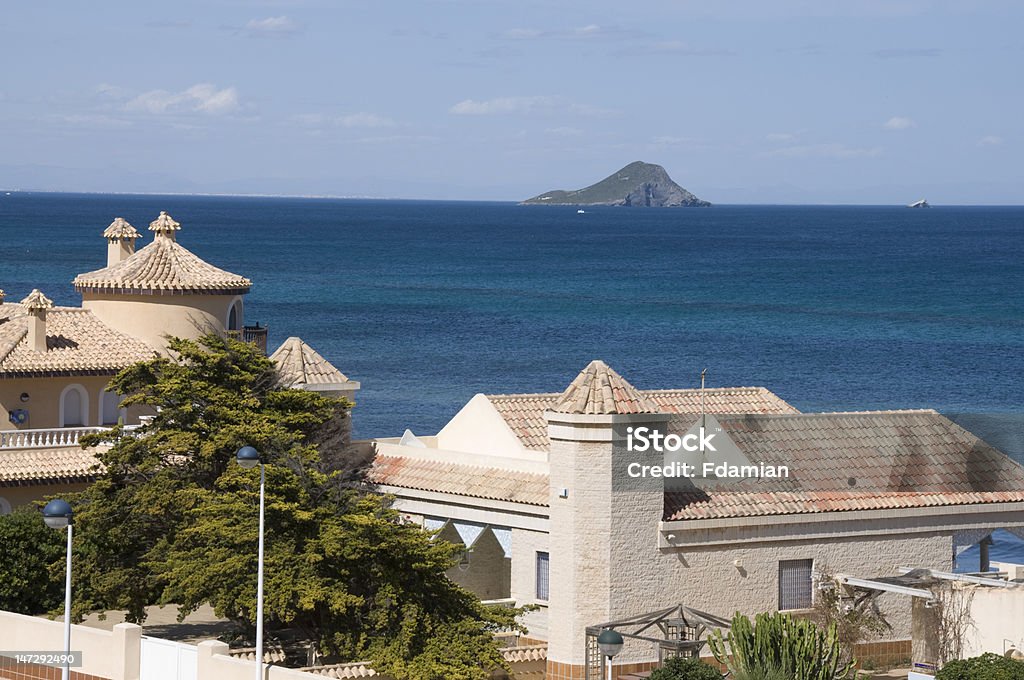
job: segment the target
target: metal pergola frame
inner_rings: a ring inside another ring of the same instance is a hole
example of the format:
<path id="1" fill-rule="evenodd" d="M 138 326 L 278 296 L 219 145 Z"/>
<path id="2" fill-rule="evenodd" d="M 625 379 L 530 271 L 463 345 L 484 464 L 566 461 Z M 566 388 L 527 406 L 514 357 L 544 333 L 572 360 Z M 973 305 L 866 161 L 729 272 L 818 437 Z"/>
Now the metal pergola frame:
<path id="1" fill-rule="evenodd" d="M 597 644 L 597 638 L 603 630 L 614 630 L 625 638 L 649 642 L 658 646 L 659 662 L 669 657 L 678 656 L 696 657 L 707 641 L 702 638 L 709 628 L 729 628 L 729 620 L 679 604 L 674 606 L 628 618 L 586 627 L 585 680 L 599 680 L 602 676 L 602 657 Z"/>

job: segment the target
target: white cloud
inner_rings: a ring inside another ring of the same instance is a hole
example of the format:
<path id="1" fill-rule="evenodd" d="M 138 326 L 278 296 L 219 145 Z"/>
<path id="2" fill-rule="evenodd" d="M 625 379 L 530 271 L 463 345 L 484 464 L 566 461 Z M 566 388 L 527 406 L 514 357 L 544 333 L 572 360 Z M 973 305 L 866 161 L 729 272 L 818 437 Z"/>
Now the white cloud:
<path id="1" fill-rule="evenodd" d="M 239 108 L 238 93 L 234 87 L 219 89 L 210 83 L 200 83 L 180 92 L 169 92 L 165 90 L 152 90 L 139 95 L 126 103 L 125 108 L 130 111 L 157 115 L 173 113 L 202 113 L 212 115 L 221 115 L 229 113 Z"/>
<path id="2" fill-rule="evenodd" d="M 881 147 L 851 147 L 838 143 L 821 143 L 823 144 L 800 145 L 785 147 L 768 151 L 763 155 L 772 156 L 798 158 L 809 158 L 816 157 L 820 158 L 843 159 L 874 157 L 881 155 L 882 151 Z"/>
<path id="3" fill-rule="evenodd" d="M 261 19 L 253 19 L 248 22 L 245 27 L 246 32 L 251 36 L 256 37 L 282 37 L 292 35 L 301 31 L 302 26 L 287 16 L 280 16 Z"/>
<path id="4" fill-rule="evenodd" d="M 480 100 L 467 99 L 457 103 L 448 110 L 453 115 L 478 115 L 541 114 L 568 113 L 587 116 L 612 115 L 613 111 L 587 105 L 575 103 L 562 96 L 511 96 Z"/>
<path id="5" fill-rule="evenodd" d="M 998 146 L 1002 144 L 1004 140 L 1001 137 L 993 135 L 988 135 L 981 138 L 978 142 L 978 146 Z"/>
<path id="6" fill-rule="evenodd" d="M 550 30 L 530 28 L 517 28 L 504 31 L 500 36 L 512 40 L 535 40 L 539 39 L 568 40 L 585 39 L 589 40 L 598 39 L 627 39 L 643 36 L 642 32 L 615 26 L 602 26 L 598 24 L 593 23 L 567 29 Z"/>
<path id="7" fill-rule="evenodd" d="M 883 127 L 889 130 L 903 130 L 916 127 L 916 122 L 911 118 L 900 116 L 894 116 L 884 123 Z"/>

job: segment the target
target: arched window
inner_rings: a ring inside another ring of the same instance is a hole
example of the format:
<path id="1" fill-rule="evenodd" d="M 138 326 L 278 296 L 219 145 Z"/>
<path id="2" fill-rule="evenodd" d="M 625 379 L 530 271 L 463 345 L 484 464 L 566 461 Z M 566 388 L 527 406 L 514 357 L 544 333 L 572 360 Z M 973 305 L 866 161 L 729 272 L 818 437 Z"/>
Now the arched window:
<path id="1" fill-rule="evenodd" d="M 84 426 L 87 422 L 88 404 L 88 395 L 82 386 L 75 384 L 65 388 L 61 395 L 60 408 L 60 423 L 62 427 Z"/>
<path id="2" fill-rule="evenodd" d="M 120 405 L 122 397 L 115 392 L 104 390 L 101 393 L 101 401 L 100 424 L 111 426 L 117 424 L 122 412 Z"/>
<path id="3" fill-rule="evenodd" d="M 232 305 L 229 311 L 227 330 L 240 330 L 242 322 L 242 303 L 240 300 L 236 300 Z"/>

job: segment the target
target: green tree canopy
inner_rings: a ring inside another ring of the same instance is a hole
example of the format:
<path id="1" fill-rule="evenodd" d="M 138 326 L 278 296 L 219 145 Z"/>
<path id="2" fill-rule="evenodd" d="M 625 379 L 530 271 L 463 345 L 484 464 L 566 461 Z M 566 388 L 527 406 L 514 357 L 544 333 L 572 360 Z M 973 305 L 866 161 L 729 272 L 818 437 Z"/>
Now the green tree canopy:
<path id="1" fill-rule="evenodd" d="M 377 494 L 362 479 L 365 462 L 343 454 L 341 436 L 350 403 L 311 392 L 277 388 L 274 364 L 251 345 L 209 335 L 197 341 L 176 339 L 169 342 L 176 359 L 160 358 L 126 369 L 112 381 L 127 405 L 142 404 L 155 409 L 154 420 L 135 431 L 119 428 L 88 443 L 112 442 L 111 448 L 98 454 L 106 473 L 73 502 L 76 512 L 76 613 L 102 609 L 127 609 L 129 620 L 142 621 L 148 603 L 178 603 L 182 616 L 209 602 L 218 614 L 252 627 L 255 618 L 257 521 L 259 471 L 243 469 L 232 461 L 238 448 L 247 444 L 257 447 L 266 463 L 265 616 L 268 626 L 300 631 L 324 652 L 348 660 L 370 660 L 378 670 L 400 679 L 484 678 L 503 663 L 492 632 L 513 625 L 517 611 L 492 609 L 447 579 L 444 572 L 454 564 L 458 547 L 431 538 L 420 526 L 403 523 L 387 497 Z"/>
<path id="2" fill-rule="evenodd" d="M 47 612 L 61 605 L 64 600 L 64 566 L 66 533 L 46 527 L 38 508 L 18 508 L 9 515 L 0 516 L 0 610 L 33 615 Z"/>

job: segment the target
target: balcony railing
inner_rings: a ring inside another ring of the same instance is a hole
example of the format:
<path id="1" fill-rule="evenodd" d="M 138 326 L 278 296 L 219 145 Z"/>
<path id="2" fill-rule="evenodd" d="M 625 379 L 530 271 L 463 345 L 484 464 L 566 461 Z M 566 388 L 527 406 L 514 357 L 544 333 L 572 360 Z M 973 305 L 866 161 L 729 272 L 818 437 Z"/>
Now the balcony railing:
<path id="1" fill-rule="evenodd" d="M 85 435 L 104 431 L 109 428 L 97 427 L 70 427 L 66 428 L 32 429 L 7 431 L 0 431 L 0 449 L 52 448 L 77 446 L 81 437 Z"/>
<path id="2" fill-rule="evenodd" d="M 255 344 L 265 355 L 267 352 L 267 327 L 261 327 L 258 322 L 255 326 L 245 326 L 240 330 L 227 330 L 227 336 L 248 343 Z"/>

